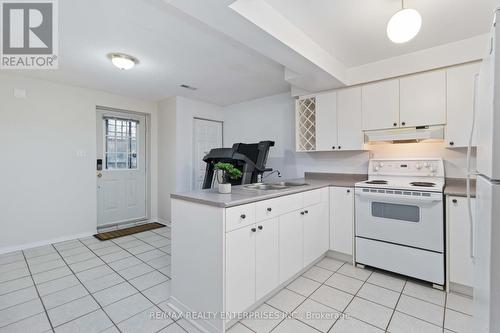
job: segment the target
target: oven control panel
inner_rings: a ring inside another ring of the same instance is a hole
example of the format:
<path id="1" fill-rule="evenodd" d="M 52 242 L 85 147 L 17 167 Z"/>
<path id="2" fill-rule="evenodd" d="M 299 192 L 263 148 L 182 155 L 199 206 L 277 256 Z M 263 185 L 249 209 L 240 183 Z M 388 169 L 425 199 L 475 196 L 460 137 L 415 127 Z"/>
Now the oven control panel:
<path id="1" fill-rule="evenodd" d="M 403 159 L 373 159 L 369 161 L 369 175 L 375 175 L 380 176 L 384 175 L 389 176 L 409 176 L 432 177 L 444 177 L 444 164 L 442 159 L 409 159 L 411 160 Z"/>

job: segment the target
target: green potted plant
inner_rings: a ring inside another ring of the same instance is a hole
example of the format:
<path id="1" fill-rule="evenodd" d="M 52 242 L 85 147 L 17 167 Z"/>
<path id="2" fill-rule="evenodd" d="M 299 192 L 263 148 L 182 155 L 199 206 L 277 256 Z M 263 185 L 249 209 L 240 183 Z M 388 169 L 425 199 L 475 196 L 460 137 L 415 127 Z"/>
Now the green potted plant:
<path id="1" fill-rule="evenodd" d="M 213 168 L 217 171 L 218 189 L 219 193 L 227 194 L 231 192 L 231 183 L 229 183 L 229 179 L 234 179 L 232 180 L 238 179 L 242 177 L 242 172 L 231 164 L 229 163 L 218 162 Z"/>

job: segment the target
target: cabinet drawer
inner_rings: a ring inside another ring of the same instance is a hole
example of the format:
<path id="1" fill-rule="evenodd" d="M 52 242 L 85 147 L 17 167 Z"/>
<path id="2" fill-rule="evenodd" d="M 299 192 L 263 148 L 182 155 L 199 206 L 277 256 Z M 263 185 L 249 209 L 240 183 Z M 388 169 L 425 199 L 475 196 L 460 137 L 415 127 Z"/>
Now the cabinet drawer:
<path id="1" fill-rule="evenodd" d="M 250 204 L 242 205 L 229 208 L 226 209 L 226 232 L 233 230 L 255 223 L 255 203 Z"/>
<path id="2" fill-rule="evenodd" d="M 283 214 L 302 208 L 302 194 L 300 193 L 262 201 L 256 203 L 256 221 L 260 221 L 276 217 Z"/>
<path id="3" fill-rule="evenodd" d="M 305 207 L 317 204 L 321 202 L 322 196 L 322 189 L 318 189 L 318 190 L 307 191 L 303 193 L 303 206 Z"/>

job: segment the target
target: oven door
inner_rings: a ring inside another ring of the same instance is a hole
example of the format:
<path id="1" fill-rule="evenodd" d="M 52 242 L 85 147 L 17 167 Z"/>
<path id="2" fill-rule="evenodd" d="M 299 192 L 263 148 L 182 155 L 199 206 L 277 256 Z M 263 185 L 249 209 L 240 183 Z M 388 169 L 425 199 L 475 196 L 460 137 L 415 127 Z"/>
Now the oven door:
<path id="1" fill-rule="evenodd" d="M 443 198 L 441 193 L 395 190 L 380 190 L 361 188 L 356 188 L 356 223 L 356 236 L 376 240 L 439 252 L 444 252 L 444 229 Z"/>

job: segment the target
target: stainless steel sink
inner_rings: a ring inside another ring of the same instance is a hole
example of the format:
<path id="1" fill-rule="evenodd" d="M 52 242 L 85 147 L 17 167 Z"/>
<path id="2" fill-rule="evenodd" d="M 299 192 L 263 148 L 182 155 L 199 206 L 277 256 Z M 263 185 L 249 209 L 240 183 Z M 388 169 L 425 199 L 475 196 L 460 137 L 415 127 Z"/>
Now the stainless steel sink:
<path id="1" fill-rule="evenodd" d="M 310 185 L 306 183 L 290 182 L 288 182 L 284 181 L 286 182 L 266 183 L 261 183 L 245 185 L 244 187 L 248 189 L 259 190 L 279 190 L 286 189 L 292 187 L 303 186 Z"/>
<path id="2" fill-rule="evenodd" d="M 304 186 L 309 185 L 308 183 L 290 182 L 285 181 L 283 182 L 272 183 L 272 185 L 276 185 L 280 186 L 291 187 Z"/>
<path id="3" fill-rule="evenodd" d="M 259 183 L 261 184 L 255 184 L 245 185 L 244 187 L 248 189 L 259 190 L 280 190 L 288 188 L 287 186 L 278 185 L 272 184 L 265 184 Z"/>

